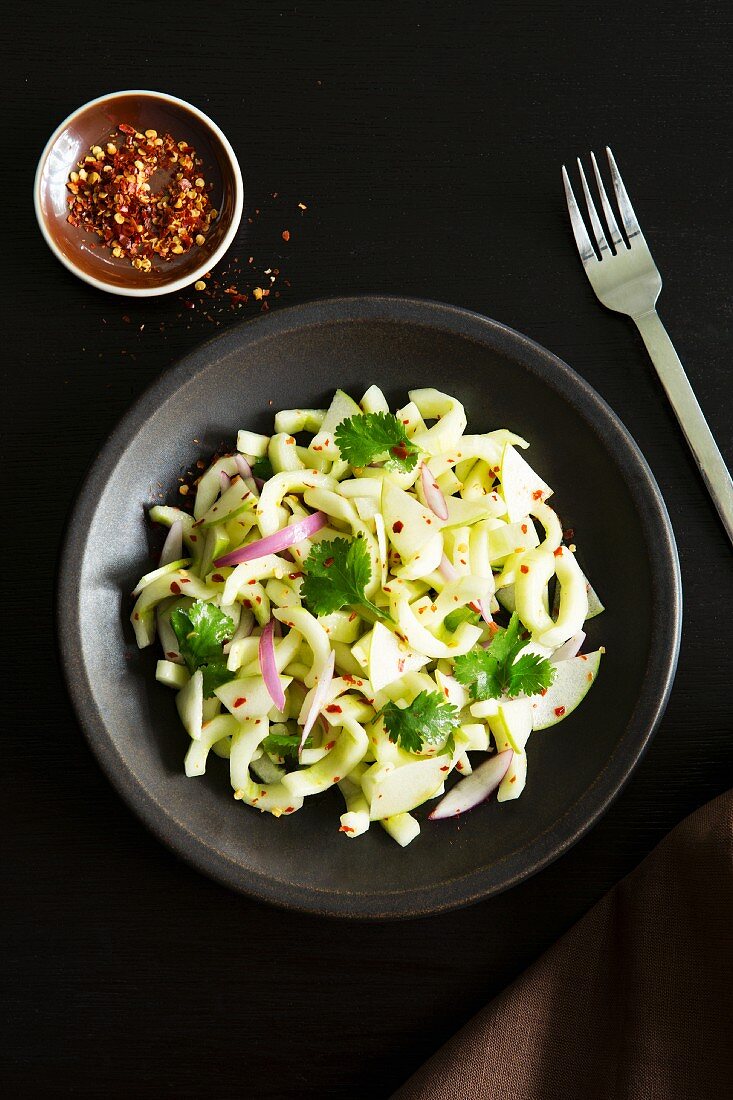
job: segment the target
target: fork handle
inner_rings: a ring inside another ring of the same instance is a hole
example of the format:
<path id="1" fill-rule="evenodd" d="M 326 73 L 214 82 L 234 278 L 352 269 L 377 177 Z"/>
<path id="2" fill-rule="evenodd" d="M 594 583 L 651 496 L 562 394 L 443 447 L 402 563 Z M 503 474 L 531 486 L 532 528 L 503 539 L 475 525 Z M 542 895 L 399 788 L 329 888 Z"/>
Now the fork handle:
<path id="1" fill-rule="evenodd" d="M 655 309 L 633 318 L 638 328 L 706 485 L 716 507 L 729 538 L 733 544 L 733 481 L 668 334 Z"/>

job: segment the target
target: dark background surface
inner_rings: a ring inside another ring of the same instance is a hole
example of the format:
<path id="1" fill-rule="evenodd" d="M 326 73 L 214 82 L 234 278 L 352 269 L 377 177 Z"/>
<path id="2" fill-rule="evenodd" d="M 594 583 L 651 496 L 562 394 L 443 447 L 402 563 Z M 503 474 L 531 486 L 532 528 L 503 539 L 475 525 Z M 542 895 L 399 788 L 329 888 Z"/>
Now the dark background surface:
<path id="1" fill-rule="evenodd" d="M 715 434 L 731 462 L 730 149 L 730 8 L 720 0 L 666 4 L 503 3 L 492 4 L 268 4 L 76 5 L 53 19 L 15 11 L 5 14 L 6 138 L 3 495 L 12 526 L 6 542 L 4 732 L 2 1079 L 10 1095 L 326 1097 L 385 1097 L 447 1037 L 566 930 L 682 817 L 729 786 L 733 761 L 730 732 L 731 558 L 727 543 L 630 321 L 602 310 L 585 280 L 569 232 L 559 177 L 560 162 L 611 143 L 666 284 L 660 307 Z M 54 647 L 52 612 L 56 558 L 66 516 L 80 479 L 116 420 L 150 380 L 220 327 L 260 312 L 250 301 L 235 310 L 221 291 L 203 306 L 194 293 L 145 302 L 108 297 L 75 280 L 52 258 L 35 226 L 30 196 L 34 166 L 51 129 L 81 102 L 115 88 L 156 87 L 192 100 L 219 121 L 240 156 L 246 187 L 245 219 L 231 255 L 236 285 L 265 283 L 239 274 L 237 267 L 281 268 L 279 305 L 343 293 L 384 292 L 437 298 L 484 312 L 532 336 L 568 361 L 610 402 L 643 448 L 667 500 L 680 550 L 686 608 L 680 666 L 668 712 L 643 763 L 605 819 L 565 857 L 523 886 L 469 910 L 403 924 L 341 924 L 264 908 L 201 877 L 154 840 L 112 790 L 87 749 L 65 695 Z"/>

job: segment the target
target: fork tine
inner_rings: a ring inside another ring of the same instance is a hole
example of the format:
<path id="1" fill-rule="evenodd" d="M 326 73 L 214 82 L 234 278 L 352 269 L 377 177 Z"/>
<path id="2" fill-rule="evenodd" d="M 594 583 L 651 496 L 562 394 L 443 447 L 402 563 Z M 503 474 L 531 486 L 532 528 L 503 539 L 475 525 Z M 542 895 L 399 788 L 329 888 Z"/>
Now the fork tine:
<path id="1" fill-rule="evenodd" d="M 613 155 L 608 145 L 606 151 L 611 171 L 613 185 L 625 231 L 631 245 L 633 237 L 642 233 Z"/>
<path id="2" fill-rule="evenodd" d="M 617 224 L 612 208 L 608 199 L 601 175 L 596 161 L 595 154 L 591 151 L 591 156 L 596 180 L 606 221 L 609 229 L 614 246 L 625 245 Z"/>
<path id="3" fill-rule="evenodd" d="M 575 198 L 565 166 L 563 164 L 562 173 L 567 204 L 574 236 L 581 260 L 585 266 L 593 260 L 598 262 L 596 254 L 587 232 Z"/>
<path id="4" fill-rule="evenodd" d="M 602 259 L 604 251 L 609 251 L 609 247 L 604 230 L 599 219 L 589 188 L 581 160 L 577 158 L 578 167 L 580 174 L 582 186 L 591 224 Z"/>

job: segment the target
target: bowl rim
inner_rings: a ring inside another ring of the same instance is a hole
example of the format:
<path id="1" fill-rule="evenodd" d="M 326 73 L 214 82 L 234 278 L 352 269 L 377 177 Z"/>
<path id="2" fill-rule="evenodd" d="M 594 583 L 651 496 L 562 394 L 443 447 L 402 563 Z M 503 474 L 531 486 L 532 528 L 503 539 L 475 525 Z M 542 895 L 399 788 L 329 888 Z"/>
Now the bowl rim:
<path id="1" fill-rule="evenodd" d="M 311 301 L 236 324 L 194 349 L 156 380 L 135 400 L 94 458 L 70 510 L 60 556 L 56 605 L 56 634 L 65 682 L 79 723 L 96 758 L 119 794 L 159 839 L 192 866 L 233 890 L 282 908 L 329 917 L 377 920 L 410 919 L 454 910 L 498 894 L 541 871 L 581 839 L 606 812 L 638 766 L 667 707 L 678 661 L 682 623 L 682 589 L 678 552 L 668 511 L 656 480 L 636 442 L 605 400 L 564 361 L 535 341 L 508 326 L 470 310 L 430 300 L 387 295 L 364 295 Z M 519 850 L 508 853 L 488 868 L 481 867 L 444 882 L 403 891 L 350 893 L 311 886 L 294 886 L 249 870 L 198 835 L 161 804 L 126 765 L 95 703 L 82 655 L 82 624 L 79 601 L 79 576 L 97 500 L 112 471 L 151 412 L 207 367 L 211 346 L 237 347 L 315 324 L 361 321 L 397 322 L 436 328 L 485 344 L 516 359 L 567 399 L 569 386 L 574 408 L 605 439 L 604 427 L 614 435 L 614 457 L 637 509 L 646 547 L 652 547 L 652 639 L 641 689 L 621 738 L 600 772 L 566 812 Z"/>
<path id="2" fill-rule="evenodd" d="M 180 291 L 191 285 L 218 263 L 233 241 L 242 218 L 244 198 L 244 189 L 241 169 L 233 147 L 224 133 L 214 120 L 199 108 L 185 100 L 171 94 L 150 89 L 135 88 L 110 92 L 90 100 L 76 108 L 58 125 L 45 145 L 38 162 L 34 178 L 33 191 L 35 215 L 41 232 L 47 244 L 56 257 L 68 270 L 88 284 L 109 293 L 127 297 L 155 297 Z M 91 107 L 129 95 L 143 95 L 167 102 L 186 109 L 215 134 L 225 151 L 234 175 L 234 209 L 230 224 L 220 244 L 213 254 L 193 272 L 156 288 L 128 288 L 108 283 L 85 271 L 59 249 L 48 230 L 41 206 L 41 179 L 49 154 L 63 131 L 84 111 Z"/>

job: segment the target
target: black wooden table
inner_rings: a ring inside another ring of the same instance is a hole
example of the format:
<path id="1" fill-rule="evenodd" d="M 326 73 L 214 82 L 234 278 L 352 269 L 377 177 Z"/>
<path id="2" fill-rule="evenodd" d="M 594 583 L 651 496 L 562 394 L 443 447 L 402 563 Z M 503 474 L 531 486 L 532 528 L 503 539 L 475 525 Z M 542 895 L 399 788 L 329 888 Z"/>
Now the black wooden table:
<path id="1" fill-rule="evenodd" d="M 554 0 L 469 4 L 189 4 L 173 5 L 70 5 L 44 17 L 20 7 L 4 16 L 5 133 L 2 243 L 10 258 L 4 270 L 3 505 L 12 522 L 4 540 L 3 862 L 2 1073 L 6 1096 L 385 1097 L 472 1013 L 517 975 L 643 857 L 677 821 L 731 784 L 731 552 L 631 322 L 600 309 L 582 273 L 568 226 L 559 174 L 561 161 L 612 144 L 666 283 L 660 306 L 712 427 L 731 462 L 730 136 L 729 13 L 723 0 L 598 5 Z M 486 313 L 532 336 L 568 361 L 609 401 L 642 447 L 666 497 L 678 541 L 684 579 L 685 615 L 679 672 L 667 714 L 643 763 L 603 821 L 565 857 L 523 886 L 472 909 L 412 923 L 373 925 L 318 920 L 262 907 L 201 877 L 155 841 L 110 788 L 83 739 L 63 689 L 55 650 L 52 608 L 58 546 L 78 482 L 117 419 L 149 382 L 197 343 L 261 309 L 224 293 L 228 285 L 251 288 L 278 267 L 270 307 L 342 293 L 385 292 L 441 299 Z M 105 296 L 74 279 L 50 255 L 34 224 L 30 187 L 37 157 L 55 124 L 82 101 L 122 87 L 156 87 L 192 100 L 218 120 L 238 151 L 246 183 L 246 214 L 219 289 L 205 304 L 192 293 L 143 302 Z"/>

